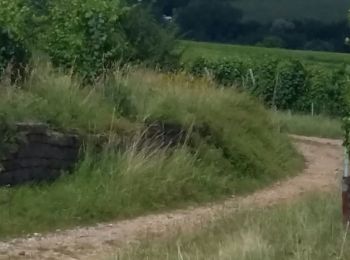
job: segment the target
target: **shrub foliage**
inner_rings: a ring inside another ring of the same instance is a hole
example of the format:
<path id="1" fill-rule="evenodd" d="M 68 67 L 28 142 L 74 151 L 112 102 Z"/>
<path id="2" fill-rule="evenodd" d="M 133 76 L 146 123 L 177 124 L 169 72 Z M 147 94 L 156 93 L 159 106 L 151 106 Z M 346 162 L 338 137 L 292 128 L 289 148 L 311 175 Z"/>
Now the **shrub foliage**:
<path id="1" fill-rule="evenodd" d="M 272 57 L 261 60 L 254 60 L 234 58 L 216 60 L 214 61 L 201 58 L 196 59 L 189 65 L 188 70 L 191 74 L 198 76 L 210 76 L 217 82 L 224 86 L 233 86 L 239 89 L 246 90 L 263 101 L 267 106 L 283 110 L 291 110 L 299 112 L 311 112 L 311 110 L 316 114 L 324 114 L 334 116 L 342 116 L 346 114 L 348 105 L 349 91 L 349 73 L 345 67 L 335 68 L 327 68 L 323 66 L 308 66 L 295 59 L 280 59 Z"/>
<path id="2" fill-rule="evenodd" d="M 15 39 L 9 32 L 4 29 L 0 28 L 0 77 L 8 67 L 10 70 L 11 76 L 13 80 L 14 80 L 23 74 L 23 71 L 27 62 L 29 58 L 29 53 L 25 46 Z"/>
<path id="3" fill-rule="evenodd" d="M 167 29 L 158 24 L 146 10 L 136 6 L 126 7 L 122 1 L 116 0 L 53 0 L 49 1 L 41 0 L 16 0 L 12 1 L 0 0 L 0 27 L 4 28 L 15 41 L 29 49 L 46 53 L 55 65 L 65 69 L 71 69 L 88 79 L 94 79 L 107 69 L 118 63 L 123 63 L 133 61 L 141 61 L 153 66 L 159 66 L 178 61 L 179 57 L 176 53 L 176 43 L 174 33 L 168 33 Z M 21 56 L 21 49 L 15 48 L 13 56 Z M 4 43 L 0 42 L 1 48 Z"/>

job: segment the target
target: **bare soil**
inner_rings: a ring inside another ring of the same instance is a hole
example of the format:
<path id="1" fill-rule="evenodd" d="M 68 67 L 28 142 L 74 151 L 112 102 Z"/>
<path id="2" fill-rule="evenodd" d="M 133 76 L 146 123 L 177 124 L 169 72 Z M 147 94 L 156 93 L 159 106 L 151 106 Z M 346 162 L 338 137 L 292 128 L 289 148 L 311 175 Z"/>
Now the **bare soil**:
<path id="1" fill-rule="evenodd" d="M 265 207 L 290 201 L 300 197 L 306 193 L 324 191 L 331 191 L 340 184 L 340 179 L 342 167 L 342 149 L 340 141 L 327 139 L 292 136 L 297 147 L 304 156 L 306 161 L 306 168 L 300 175 L 277 183 L 267 188 L 244 197 L 232 197 L 223 202 L 214 203 L 199 207 L 173 211 L 161 214 L 144 216 L 129 220 L 100 224 L 91 227 L 77 228 L 71 230 L 61 231 L 45 235 L 35 234 L 31 237 L 14 239 L 10 241 L 0 242 L 0 259 L 83 259 L 101 259 L 103 255 L 107 255 L 131 243 L 136 243 L 145 239 L 161 238 L 179 232 L 190 232 L 201 227 L 218 216 L 232 213 L 240 207 Z"/>

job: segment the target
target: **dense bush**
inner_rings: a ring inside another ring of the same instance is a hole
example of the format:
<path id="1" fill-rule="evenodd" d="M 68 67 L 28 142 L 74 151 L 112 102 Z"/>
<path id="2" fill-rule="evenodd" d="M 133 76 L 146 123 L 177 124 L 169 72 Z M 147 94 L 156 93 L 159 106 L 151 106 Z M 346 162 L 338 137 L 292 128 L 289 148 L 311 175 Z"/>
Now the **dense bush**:
<path id="1" fill-rule="evenodd" d="M 331 70 L 328 70 L 320 68 L 314 68 L 309 71 L 308 88 L 308 92 L 303 99 L 303 104 L 307 106 L 306 109 L 310 108 L 312 104 L 314 108 L 315 113 L 321 114 L 325 114 L 343 116 L 347 113 L 347 108 L 349 105 L 349 85 L 347 71 L 343 68 Z M 304 108 L 300 107 L 301 111 Z"/>
<path id="2" fill-rule="evenodd" d="M 128 44 L 124 33 L 118 28 L 118 24 L 123 11 L 118 1 L 107 1 L 91 0 L 87 1 L 75 0 L 58 0 L 56 1 L 51 1 L 48 17 L 50 17 L 48 25 L 41 38 L 45 50 L 50 56 L 54 64 L 68 68 L 74 67 L 77 71 L 85 77 L 92 78 L 96 77 L 104 69 L 112 66 L 119 59 L 128 54 Z"/>
<path id="3" fill-rule="evenodd" d="M 296 109 L 296 105 L 298 101 L 306 92 L 306 71 L 303 65 L 299 61 L 295 60 L 291 60 L 287 61 L 282 61 L 278 64 L 276 74 L 277 80 L 276 84 L 275 97 L 275 104 L 277 108 L 282 109 Z"/>
<path id="4" fill-rule="evenodd" d="M 264 37 L 264 39 L 256 44 L 258 46 L 270 48 L 282 48 L 286 45 L 285 43 L 280 37 L 276 36 L 266 36 L 268 37 Z"/>
<path id="5" fill-rule="evenodd" d="M 188 68 L 188 70 L 192 75 L 200 77 L 204 75 L 207 70 L 208 69 L 210 68 L 212 63 L 206 59 L 202 57 L 195 59 Z"/>
<path id="6" fill-rule="evenodd" d="M 29 54 L 28 50 L 7 31 L 0 27 L 0 76 L 4 74 L 6 69 L 8 69 L 12 80 L 23 76 L 24 70 L 29 58 Z"/>
<path id="7" fill-rule="evenodd" d="M 274 98 L 275 90 L 277 82 L 276 73 L 279 60 L 272 58 L 270 59 L 265 59 L 260 63 L 255 64 L 253 70 L 255 81 L 253 85 L 252 85 L 250 89 L 254 95 L 258 97 L 268 105 L 270 106 L 274 106 Z"/>
<path id="8" fill-rule="evenodd" d="M 243 79 L 246 69 L 243 62 L 239 60 L 225 60 L 227 59 L 223 60 L 215 66 L 212 66 L 213 74 L 218 83 L 224 85 L 235 85 L 241 83 Z"/>
<path id="9" fill-rule="evenodd" d="M 191 64 L 188 69 L 191 74 L 198 76 L 203 76 L 210 75 L 215 81 L 224 86 L 234 86 L 239 88 L 246 89 L 264 102 L 267 106 L 285 110 L 290 110 L 302 112 L 311 112 L 311 108 L 317 114 L 322 114 L 338 116 L 342 116 L 347 110 L 349 97 L 349 86 L 348 73 L 345 68 L 326 68 L 321 66 L 313 67 L 305 65 L 295 59 L 283 60 L 267 57 L 260 61 L 255 61 L 247 59 L 227 59 L 212 61 L 201 58 L 194 60 Z"/>
<path id="10" fill-rule="evenodd" d="M 125 33 L 125 35 L 130 45 L 129 54 L 131 61 L 142 62 L 146 63 L 146 65 L 155 65 L 167 69 L 177 69 L 180 65 L 181 50 L 178 48 L 176 40 L 176 28 L 170 26 L 164 27 L 159 25 L 148 9 L 141 6 L 136 6 L 130 10 L 122 17 L 121 22 L 122 29 Z"/>
<path id="11" fill-rule="evenodd" d="M 114 0 L 61 0 L 44 1 L 40 0 L 15 0 L 13 1 L 0 1 L 0 26 L 13 32 L 15 39 L 22 45 L 29 46 L 31 51 L 38 51 L 47 53 L 54 65 L 77 72 L 86 79 L 93 79 L 117 63 L 138 62 L 143 62 L 149 65 L 170 67 L 169 64 L 177 66 L 179 62 L 179 56 L 177 52 L 175 34 L 164 28 L 153 19 L 152 15 L 137 5 L 128 7 L 124 5 L 124 1 Z"/>

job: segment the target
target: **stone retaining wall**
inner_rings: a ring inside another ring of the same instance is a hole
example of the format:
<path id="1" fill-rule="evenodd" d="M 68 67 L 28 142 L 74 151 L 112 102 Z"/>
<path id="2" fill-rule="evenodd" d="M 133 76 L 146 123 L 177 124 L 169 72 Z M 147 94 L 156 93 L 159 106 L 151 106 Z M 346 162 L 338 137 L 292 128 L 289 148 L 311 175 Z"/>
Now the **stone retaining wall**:
<path id="1" fill-rule="evenodd" d="M 48 126 L 44 124 L 27 124 L 17 124 L 15 128 L 15 136 L 19 137 L 15 139 L 15 143 L 10 145 L 16 148 L 7 154 L 3 155 L 0 161 L 0 186 L 21 184 L 29 182 L 51 181 L 60 176 L 64 172 L 71 171 L 78 160 L 81 141 L 78 135 L 73 134 L 61 133 L 56 131 L 50 130 Z"/>
<path id="2" fill-rule="evenodd" d="M 14 141 L 10 141 L 12 149 L 5 149 L 5 152 L 0 149 L 0 186 L 15 185 L 34 182 L 51 181 L 55 180 L 63 173 L 71 171 L 78 161 L 83 138 L 77 134 L 67 133 L 52 130 L 48 125 L 37 123 L 21 123 L 15 125 L 14 130 L 11 130 L 11 135 L 15 136 Z M 111 149 L 125 150 L 132 145 L 136 145 L 137 149 L 147 148 L 148 149 L 171 148 L 185 143 L 187 134 L 179 125 L 160 122 L 152 122 L 147 124 L 144 133 L 138 139 L 131 136 L 117 136 L 115 141 L 108 136 L 98 135 L 94 135 L 86 137 L 95 147 L 97 152 L 101 150 L 105 147 Z M 0 142 L 0 148 L 2 147 Z"/>

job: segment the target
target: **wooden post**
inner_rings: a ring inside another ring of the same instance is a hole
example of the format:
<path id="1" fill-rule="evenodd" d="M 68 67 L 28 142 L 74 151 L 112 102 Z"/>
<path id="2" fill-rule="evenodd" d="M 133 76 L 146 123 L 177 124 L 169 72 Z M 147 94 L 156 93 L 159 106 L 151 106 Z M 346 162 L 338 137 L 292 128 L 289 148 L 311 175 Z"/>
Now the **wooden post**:
<path id="1" fill-rule="evenodd" d="M 347 148 L 345 148 L 344 157 L 344 171 L 342 183 L 342 205 L 343 217 L 343 221 L 346 226 L 349 221 L 350 221 L 350 185 L 349 166 L 349 152 Z"/>

